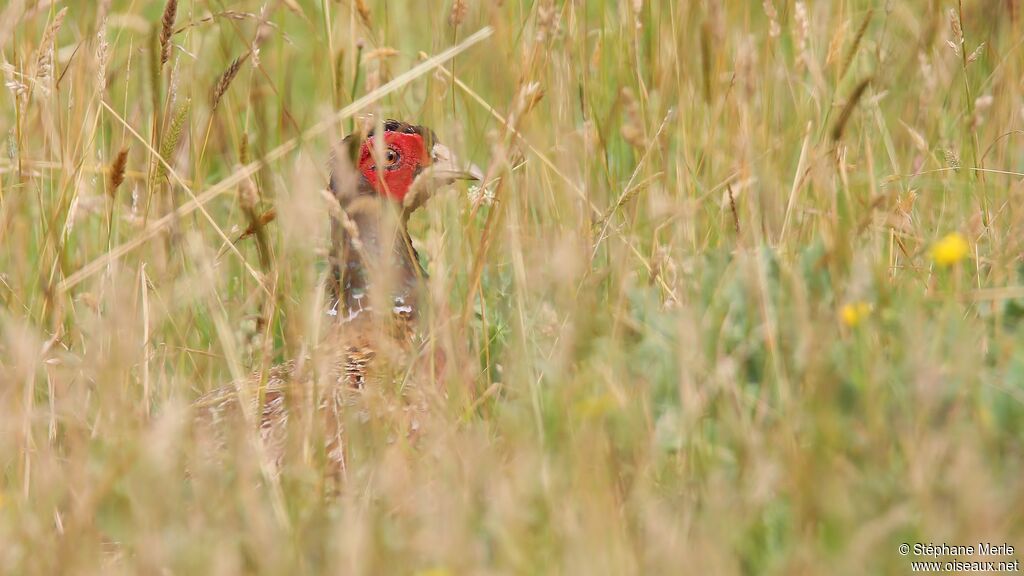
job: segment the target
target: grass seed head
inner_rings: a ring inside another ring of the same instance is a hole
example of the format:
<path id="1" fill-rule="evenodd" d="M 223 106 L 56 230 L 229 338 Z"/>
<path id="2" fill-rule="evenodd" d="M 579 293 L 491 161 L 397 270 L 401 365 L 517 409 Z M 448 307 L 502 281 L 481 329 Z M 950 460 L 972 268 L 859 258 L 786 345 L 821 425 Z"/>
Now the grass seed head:
<path id="1" fill-rule="evenodd" d="M 55 16 L 52 22 L 46 30 L 37 52 L 35 74 L 35 79 L 37 83 L 43 90 L 45 95 L 48 92 L 50 84 L 53 79 L 54 55 L 54 45 L 57 36 L 63 25 L 64 20 L 68 11 L 68 7 L 63 7 Z"/>
<path id="2" fill-rule="evenodd" d="M 229 66 L 219 78 L 212 91 L 211 104 L 212 110 L 216 110 L 221 99 L 228 89 L 231 83 L 250 54 L 248 52 L 241 56 L 237 57 Z"/>
<path id="3" fill-rule="evenodd" d="M 841 139 L 846 126 L 852 115 L 854 110 L 864 94 L 872 79 L 869 77 L 861 81 L 854 89 L 843 108 L 835 124 L 831 133 L 832 138 L 835 142 Z"/>
<path id="4" fill-rule="evenodd" d="M 811 26 L 806 4 L 802 1 L 798 0 L 794 6 L 794 24 L 793 33 L 796 45 L 797 61 L 797 70 L 800 71 L 810 64 L 810 55 L 808 47 Z"/>
<path id="5" fill-rule="evenodd" d="M 364 25 L 368 28 L 372 26 L 371 13 L 369 8 L 364 0 L 355 0 L 355 7 L 358 14 Z"/>
<path id="6" fill-rule="evenodd" d="M 778 13 L 772 0 L 763 0 L 763 9 L 769 21 L 769 37 L 776 38 L 781 35 L 781 26 L 779 22 Z"/>
<path id="7" fill-rule="evenodd" d="M 238 188 L 238 197 L 240 207 L 247 211 L 251 211 L 255 209 L 258 203 L 259 199 L 258 191 L 254 181 L 250 175 L 241 181 Z M 241 169 L 241 166 L 236 167 Z"/>
<path id="8" fill-rule="evenodd" d="M 458 27 L 464 20 L 468 11 L 468 7 L 465 0 L 454 0 L 451 9 L 449 16 L 449 24 L 453 27 Z"/>
<path id="9" fill-rule="evenodd" d="M 171 124 L 161 143 L 160 154 L 166 163 L 173 166 L 173 157 L 182 136 L 191 104 L 191 99 L 186 99 L 183 103 L 179 105 L 172 119 Z M 164 163 L 159 161 L 157 170 L 158 178 L 161 178 L 167 175 L 167 168 Z"/>
<path id="10" fill-rule="evenodd" d="M 125 177 L 129 148 L 123 147 L 119 152 L 110 168 L 109 185 L 108 194 L 112 197 L 116 196 L 116 191 L 123 182 Z"/>
<path id="11" fill-rule="evenodd" d="M 620 93 L 624 112 L 623 122 L 620 132 L 622 136 L 628 143 L 636 148 L 641 149 L 645 146 L 645 131 L 639 102 L 631 89 L 627 88 L 623 88 Z"/>
<path id="12" fill-rule="evenodd" d="M 165 66 L 169 59 L 171 50 L 171 39 L 173 35 L 178 5 L 178 0 L 168 0 L 161 19 L 161 28 L 159 37 L 160 55 L 160 67 Z"/>
<path id="13" fill-rule="evenodd" d="M 22 76 L 13 65 L 5 61 L 0 66 L 0 70 L 3 70 L 5 86 L 11 93 L 15 100 L 19 102 L 25 98 L 28 92 L 28 86 L 23 80 Z"/>
<path id="14" fill-rule="evenodd" d="M 107 23 L 105 19 L 101 22 L 97 36 L 97 44 L 95 56 L 97 69 L 96 78 L 96 89 L 101 95 L 106 91 L 107 77 L 107 68 L 109 60 L 109 43 L 107 39 Z"/>

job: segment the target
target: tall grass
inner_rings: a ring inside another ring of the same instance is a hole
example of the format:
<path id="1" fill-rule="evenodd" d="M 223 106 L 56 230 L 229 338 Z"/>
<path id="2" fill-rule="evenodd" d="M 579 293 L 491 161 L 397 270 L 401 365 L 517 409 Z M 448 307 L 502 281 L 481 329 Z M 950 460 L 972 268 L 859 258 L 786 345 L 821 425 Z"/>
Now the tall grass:
<path id="1" fill-rule="evenodd" d="M 699 2 L 585 0 L 113 1 L 87 3 L 11 0 L 0 11 L 0 138 L 0 573 L 339 574 L 848 574 L 909 572 L 900 542 L 1024 544 L 1024 234 L 1024 97 L 1023 16 L 1016 2 L 714 0 Z M 198 396 L 266 365 L 319 352 L 327 239 L 326 165 L 333 145 L 368 113 L 430 125 L 455 152 L 486 168 L 488 186 L 440 192 L 411 222 L 412 236 L 430 274 L 425 357 L 445 359 L 426 371 L 401 366 L 346 416 L 347 463 L 340 485 L 329 485 L 318 419 L 298 408 L 280 478 L 269 477 L 243 424 L 226 457 L 208 459 L 190 405 Z M 494 34 L 347 118 L 334 113 L 486 26 Z"/>

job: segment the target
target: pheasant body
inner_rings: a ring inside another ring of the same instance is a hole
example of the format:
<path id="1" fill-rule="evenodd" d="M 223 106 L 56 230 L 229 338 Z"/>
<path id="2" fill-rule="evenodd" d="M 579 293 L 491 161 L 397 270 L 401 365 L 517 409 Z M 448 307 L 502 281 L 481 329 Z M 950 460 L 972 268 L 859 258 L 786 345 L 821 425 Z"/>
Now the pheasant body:
<path id="1" fill-rule="evenodd" d="M 244 413 L 242 402 L 250 403 L 249 413 L 258 421 L 259 435 L 267 457 L 279 466 L 286 445 L 289 415 L 302 391 L 318 390 L 312 406 L 324 418 L 327 459 L 343 468 L 345 460 L 342 439 L 342 409 L 353 403 L 374 380 L 374 367 L 383 359 L 400 363 L 414 349 L 420 294 L 425 275 L 406 227 L 409 214 L 423 204 L 437 182 L 432 180 L 421 187 L 417 177 L 437 161 L 439 145 L 430 129 L 391 120 L 384 123 L 382 134 L 369 133 L 359 147 L 352 137 L 346 138 L 335 157 L 329 186 L 341 209 L 340 214 L 331 216 L 330 305 L 326 315 L 335 321 L 320 346 L 320 358 L 305 357 L 257 371 L 243 381 L 217 389 L 200 398 L 195 404 L 217 438 L 230 414 Z M 448 170 L 447 180 L 473 176 Z M 450 161 L 450 154 L 445 149 L 442 157 Z"/>

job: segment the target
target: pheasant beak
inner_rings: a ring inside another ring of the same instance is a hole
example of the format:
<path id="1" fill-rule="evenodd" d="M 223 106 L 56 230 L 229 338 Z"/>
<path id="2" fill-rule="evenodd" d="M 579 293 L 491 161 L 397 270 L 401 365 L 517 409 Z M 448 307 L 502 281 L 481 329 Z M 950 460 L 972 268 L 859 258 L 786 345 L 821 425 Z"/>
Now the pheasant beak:
<path id="1" fill-rule="evenodd" d="M 431 163 L 420 172 L 403 201 L 404 209 L 408 212 L 414 211 L 425 202 L 428 197 L 437 189 L 452 184 L 458 180 L 481 180 L 485 177 L 480 169 L 473 164 L 459 162 L 449 148 L 441 144 L 435 144 L 431 150 Z"/>
<path id="2" fill-rule="evenodd" d="M 481 180 L 484 176 L 481 170 L 470 162 L 460 162 L 449 148 L 441 144 L 434 144 L 431 153 L 431 165 L 429 169 L 432 177 L 438 184 L 443 185 L 450 184 L 457 180 Z"/>

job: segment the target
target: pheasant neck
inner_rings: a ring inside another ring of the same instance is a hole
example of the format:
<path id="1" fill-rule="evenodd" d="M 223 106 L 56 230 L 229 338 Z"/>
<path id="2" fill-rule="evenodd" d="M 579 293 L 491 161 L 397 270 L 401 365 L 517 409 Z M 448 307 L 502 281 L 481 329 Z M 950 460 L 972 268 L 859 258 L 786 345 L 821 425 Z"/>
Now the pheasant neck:
<path id="1" fill-rule="evenodd" d="M 344 322 L 364 314 L 387 308 L 390 314 L 413 318 L 416 314 L 419 287 L 425 273 L 420 264 L 407 229 L 407 215 L 386 198 L 371 198 L 363 196 L 346 209 L 347 218 L 343 221 L 332 220 L 332 297 L 330 313 Z"/>

